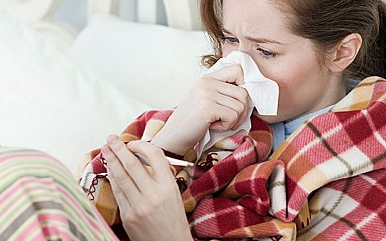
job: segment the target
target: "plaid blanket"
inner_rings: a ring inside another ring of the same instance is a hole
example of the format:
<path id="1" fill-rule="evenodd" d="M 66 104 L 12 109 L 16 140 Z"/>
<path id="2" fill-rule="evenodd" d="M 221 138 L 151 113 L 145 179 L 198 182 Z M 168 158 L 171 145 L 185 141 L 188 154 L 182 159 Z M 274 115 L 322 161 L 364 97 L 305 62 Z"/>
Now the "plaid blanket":
<path id="1" fill-rule="evenodd" d="M 364 80 L 329 112 L 312 118 L 302 124 L 275 152 L 271 153 L 273 136 L 269 126 L 256 117 L 252 117 L 252 129 L 248 135 L 234 135 L 219 142 L 197 158 L 193 148 L 182 158 L 196 163 L 195 167 L 182 168 L 178 167 L 171 167 L 179 184 L 193 235 L 196 240 L 372 240 L 386 240 L 386 234 L 386 126 L 386 81 L 378 77 L 371 77 Z M 97 149 L 88 155 L 81 183 L 109 223 L 120 222 L 114 205 L 106 206 L 106 200 L 113 203 L 107 192 L 103 158 Z M 126 141 L 137 139 L 150 140 L 162 127 L 172 111 L 147 111 L 123 131 L 122 138 Z"/>

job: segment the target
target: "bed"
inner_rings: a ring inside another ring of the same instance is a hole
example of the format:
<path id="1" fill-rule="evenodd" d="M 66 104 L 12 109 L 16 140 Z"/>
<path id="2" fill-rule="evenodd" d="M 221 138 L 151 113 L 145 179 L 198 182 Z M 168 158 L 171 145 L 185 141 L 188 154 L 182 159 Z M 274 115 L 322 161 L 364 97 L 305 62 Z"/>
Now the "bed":
<path id="1" fill-rule="evenodd" d="M 200 27 L 196 0 L 163 0 L 168 25 L 157 24 L 155 5 L 160 1 L 137 1 L 138 22 L 131 22 L 121 19 L 118 15 L 120 5 L 118 0 L 88 0 L 88 25 L 79 32 L 67 24 L 54 21 L 52 17 L 60 4 L 60 0 L 28 0 L 22 1 L 0 0 L 0 32 L 5 34 L 0 35 L 0 82 L 2 87 L 0 91 L 0 144 L 4 146 L 15 146 L 41 150 L 60 160 L 75 174 L 77 165 L 85 153 L 103 144 L 108 134 L 121 132 L 123 128 L 142 112 L 149 109 L 167 109 L 176 106 L 201 73 L 200 56 L 209 52 L 209 41 Z"/>

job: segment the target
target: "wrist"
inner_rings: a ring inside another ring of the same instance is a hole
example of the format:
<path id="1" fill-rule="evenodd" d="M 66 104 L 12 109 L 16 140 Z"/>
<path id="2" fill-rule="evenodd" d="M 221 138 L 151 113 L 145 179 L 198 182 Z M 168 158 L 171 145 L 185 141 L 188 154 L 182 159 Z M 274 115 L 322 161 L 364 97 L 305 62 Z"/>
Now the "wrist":
<path id="1" fill-rule="evenodd" d="M 167 152 L 171 153 L 178 156 L 184 156 L 184 154 L 192 147 L 186 147 L 188 146 L 181 145 L 182 141 L 180 141 L 175 132 L 168 131 L 163 128 L 154 136 L 150 143 L 151 143 L 163 149 L 166 155 L 168 154 Z"/>

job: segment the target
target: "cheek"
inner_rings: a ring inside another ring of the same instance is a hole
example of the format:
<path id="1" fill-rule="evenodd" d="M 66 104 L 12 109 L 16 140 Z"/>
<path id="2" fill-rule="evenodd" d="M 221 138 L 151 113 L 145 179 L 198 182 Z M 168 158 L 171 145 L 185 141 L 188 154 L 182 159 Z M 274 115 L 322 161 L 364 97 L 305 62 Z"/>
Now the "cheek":
<path id="1" fill-rule="evenodd" d="M 310 98 L 309 93 L 315 93 L 316 84 L 313 80 L 318 77 L 315 76 L 318 69 L 318 66 L 313 63 L 315 62 L 299 61 L 289 61 L 285 63 L 268 66 L 261 65 L 261 71 L 264 76 L 276 82 L 279 87 L 279 113 L 282 113 L 284 119 L 291 118 L 292 116 L 297 114 L 305 108 L 306 103 L 305 99 Z"/>
<path id="2" fill-rule="evenodd" d="M 264 60 L 259 63 L 258 66 L 263 75 L 268 78 L 278 83 L 279 87 L 284 90 L 298 89 L 302 89 L 309 83 L 311 79 L 315 78 L 316 73 L 320 72 L 320 68 L 316 60 L 312 58 L 307 59 L 305 58 L 301 60 L 288 60 L 280 62 L 271 61 L 273 62 L 260 63 L 264 61 Z"/>

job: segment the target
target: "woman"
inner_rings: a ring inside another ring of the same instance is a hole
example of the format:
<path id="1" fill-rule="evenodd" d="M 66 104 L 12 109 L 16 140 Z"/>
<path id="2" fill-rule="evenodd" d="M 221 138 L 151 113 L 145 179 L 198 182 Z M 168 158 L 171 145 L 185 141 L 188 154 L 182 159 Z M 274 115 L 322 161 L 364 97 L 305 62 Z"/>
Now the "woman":
<path id="1" fill-rule="evenodd" d="M 216 146 L 211 151 L 218 152 L 214 159 L 208 151 L 196 159 L 193 149 L 208 129 L 221 131 L 237 128 L 247 117 L 248 93 L 238 85 L 243 83 L 243 70 L 237 64 L 203 76 L 192 89 L 184 101 L 173 111 L 146 113 L 124 131 L 135 138 L 150 139 L 152 143 L 132 141 L 126 144 L 113 134 L 94 160 L 104 159 L 107 164 L 107 172 L 125 230 L 131 240 L 169 240 L 266 238 L 277 239 L 336 239 L 342 237 L 379 240 L 385 237 L 383 212 L 385 204 L 368 190 L 376 189 L 378 195 L 383 196 L 384 189 L 381 170 L 386 165 L 385 123 L 384 80 L 377 78 L 366 80 L 346 99 L 348 84 L 372 75 L 386 76 L 385 57 L 385 3 L 379 0 L 328 0 L 324 1 L 302 0 L 283 1 L 257 0 L 240 1 L 236 0 L 201 0 L 201 15 L 204 26 L 214 41 L 214 55 L 204 57 L 204 63 L 209 67 L 221 57 L 225 57 L 232 51 L 237 50 L 250 55 L 264 76 L 275 81 L 280 89 L 278 116 L 262 116 L 255 111 L 252 117 L 252 128 L 249 135 L 239 135 Z M 197 162 L 195 171 L 172 169 L 187 181 L 187 187 L 178 186 L 163 153 Z M 96 240 L 111 237 L 108 229 L 97 225 L 100 216 L 89 211 L 87 216 L 92 216 L 94 231 L 102 235 L 92 237 L 89 231 L 81 231 L 82 221 L 72 226 L 70 238 L 79 237 Z M 150 160 L 151 172 L 133 155 L 138 151 Z M 353 193 L 352 188 L 359 185 L 364 188 Z M 82 210 L 90 204 L 83 204 L 74 208 Z M 347 156 L 352 157 L 353 163 L 347 162 Z M 249 180 L 254 180 L 253 184 L 244 185 Z M 248 190 L 240 191 L 238 184 Z M 337 193 L 346 193 L 334 199 Z M 189 213 L 189 224 L 185 212 Z M 192 181 L 191 175 L 198 179 Z M 357 203 L 363 203 L 363 209 Z"/>
<path id="2" fill-rule="evenodd" d="M 353 82 L 372 75 L 385 76 L 385 4 L 380 1 L 260 1 L 249 1 L 226 0 L 222 1 L 201 1 L 201 14 L 204 26 L 213 40 L 215 55 L 204 57 L 204 62 L 209 67 L 220 58 L 235 50 L 241 51 L 251 56 L 264 76 L 278 83 L 280 90 L 278 116 L 262 116 L 255 112 L 254 115 L 271 124 L 274 138 L 283 140 L 290 135 L 293 130 L 311 117 L 328 111 L 337 103 L 345 97 Z M 117 136 L 111 136 L 102 150 L 103 155 L 106 159 L 111 182 L 119 207 L 128 209 L 121 211 L 127 233 L 135 240 L 145 240 L 149 237 L 159 237 L 159 229 L 169 233 L 168 240 L 189 240 L 190 234 L 176 187 L 165 187 L 164 178 L 154 181 L 148 176 L 138 161 L 130 152 L 140 152 L 152 158 L 155 166 L 163 155 L 159 150 L 148 154 L 144 143 L 129 143 L 129 152 Z M 177 155 L 183 156 L 196 145 L 208 129 L 217 130 L 226 130 L 238 127 L 245 118 L 248 102 L 246 90 L 228 82 L 243 83 L 243 74 L 240 66 L 235 65 L 204 76 L 196 84 L 186 98 L 176 109 L 159 132 L 151 139 L 151 143 Z M 156 176 L 169 176 L 163 168 L 154 166 Z M 152 236 L 146 226 L 159 227 Z M 192 228 L 203 237 L 207 234 L 204 229 L 201 233 L 197 226 Z M 221 237 L 212 229 L 212 236 L 208 234 L 207 238 Z M 282 220 L 291 221 L 288 214 Z M 132 196 L 125 197 L 126 193 L 136 193 Z M 165 230 L 180 230 L 171 233 Z M 186 199 L 184 195 L 184 204 L 186 209 Z M 294 205 L 289 199 L 289 206 Z M 307 226 L 307 219 L 302 225 Z M 280 154 L 274 152 L 274 157 Z M 172 207 L 178 207 L 171 212 Z M 132 176 L 133 182 L 128 181 Z M 284 137 L 278 138 L 281 133 Z M 169 184 L 173 181 L 170 177 Z"/>

